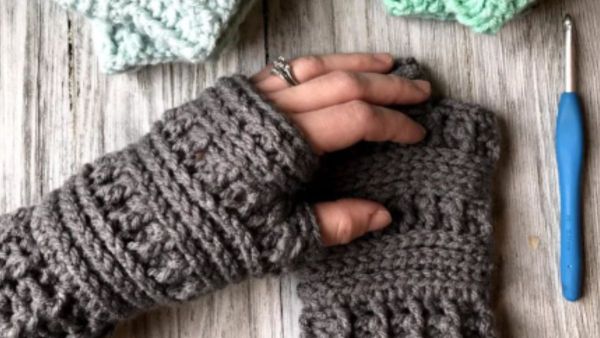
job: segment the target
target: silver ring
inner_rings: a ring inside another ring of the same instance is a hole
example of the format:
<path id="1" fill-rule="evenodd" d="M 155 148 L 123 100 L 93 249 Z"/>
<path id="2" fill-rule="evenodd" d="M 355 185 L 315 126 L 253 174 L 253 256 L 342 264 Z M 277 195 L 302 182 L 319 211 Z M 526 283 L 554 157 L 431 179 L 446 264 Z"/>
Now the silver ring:
<path id="1" fill-rule="evenodd" d="M 277 75 L 285 81 L 291 86 L 295 86 L 300 84 L 295 77 L 292 71 L 291 65 L 287 61 L 283 56 L 279 56 L 276 60 L 272 62 L 271 74 Z"/>

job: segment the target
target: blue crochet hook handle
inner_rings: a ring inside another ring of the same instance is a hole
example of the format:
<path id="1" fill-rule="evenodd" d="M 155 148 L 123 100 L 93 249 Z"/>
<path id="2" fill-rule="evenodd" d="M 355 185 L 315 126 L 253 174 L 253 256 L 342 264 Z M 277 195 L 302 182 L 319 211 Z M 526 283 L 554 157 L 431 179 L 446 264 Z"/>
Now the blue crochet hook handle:
<path id="1" fill-rule="evenodd" d="M 564 20 L 566 41 L 566 53 L 565 57 L 566 65 L 565 71 L 566 85 L 565 91 L 560 98 L 556 129 L 556 153 L 557 157 L 561 205 L 560 212 L 560 270 L 563 296 L 570 301 L 575 301 L 581 297 L 582 283 L 583 261 L 581 210 L 581 176 L 584 153 L 584 136 L 583 119 L 580 101 L 575 89 L 575 65 L 573 45 L 573 21 L 568 15 Z"/>
<path id="2" fill-rule="evenodd" d="M 561 238 L 560 267 L 563 295 L 568 301 L 576 301 L 581 295 L 582 273 L 582 257 L 581 200 L 581 174 L 583 158 L 583 130 L 582 115 L 577 94 L 568 92 L 561 94 L 556 132 L 556 144 L 561 204 L 560 213 L 560 234 Z"/>

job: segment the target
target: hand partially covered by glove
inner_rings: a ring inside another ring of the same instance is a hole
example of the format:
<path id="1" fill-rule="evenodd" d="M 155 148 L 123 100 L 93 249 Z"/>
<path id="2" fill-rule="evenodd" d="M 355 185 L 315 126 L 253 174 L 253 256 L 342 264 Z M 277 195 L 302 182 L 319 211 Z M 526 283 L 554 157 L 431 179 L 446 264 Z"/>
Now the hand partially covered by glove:
<path id="1" fill-rule="evenodd" d="M 0 216 L 0 338 L 100 337 L 109 332 L 116 322 L 158 305 L 187 300 L 245 278 L 281 270 L 315 255 L 325 245 L 343 244 L 369 231 L 378 230 L 391 223 L 390 212 L 379 202 L 357 198 L 311 204 L 302 196 L 318 164 L 318 155 L 337 151 L 360 141 L 416 143 L 426 135 L 423 127 L 406 116 L 383 106 L 420 103 L 429 97 L 429 83 L 387 74 L 394 63 L 389 55 L 358 54 L 301 58 L 291 62 L 300 86 L 289 87 L 266 69 L 250 79 L 240 76 L 223 78 L 193 101 L 166 112 L 147 135 L 120 151 L 108 154 L 85 166 L 60 187 L 46 195 L 40 204 Z"/>
<path id="2" fill-rule="evenodd" d="M 423 127 L 403 113 L 386 107 L 392 105 L 407 105 L 420 103 L 429 98 L 431 87 L 428 81 L 420 80 L 411 80 L 396 74 L 389 74 L 394 62 L 389 54 L 340 54 L 334 55 L 304 57 L 291 62 L 292 68 L 301 85 L 290 87 L 281 79 L 270 74 L 268 67 L 251 79 L 259 91 L 288 117 L 303 133 L 315 153 L 322 155 L 346 148 L 360 141 L 384 142 L 389 141 L 404 144 L 416 143 L 422 140 L 426 133 Z M 314 208 L 321 229 L 322 239 L 326 245 L 345 244 L 369 231 L 379 230 L 391 222 L 390 213 L 379 203 L 363 199 L 351 199 L 343 198 L 337 201 L 316 204 Z"/>
<path id="3" fill-rule="evenodd" d="M 393 215 L 393 224 L 379 232 L 369 234 L 347 245 L 330 248 L 324 255 L 306 265 L 301 274 L 297 292 L 305 304 L 300 318 L 304 337 L 453 337 L 495 337 L 489 293 L 492 270 L 491 177 L 499 152 L 498 132 L 494 115 L 478 106 L 445 98 L 401 109 L 427 128 L 428 134 L 424 140 L 414 146 L 394 143 L 364 143 L 324 157 L 312 194 L 317 199 L 347 197 L 371 199 L 383 203 Z M 405 77 L 416 78 L 423 76 L 415 60 L 401 61 L 395 72 Z"/>

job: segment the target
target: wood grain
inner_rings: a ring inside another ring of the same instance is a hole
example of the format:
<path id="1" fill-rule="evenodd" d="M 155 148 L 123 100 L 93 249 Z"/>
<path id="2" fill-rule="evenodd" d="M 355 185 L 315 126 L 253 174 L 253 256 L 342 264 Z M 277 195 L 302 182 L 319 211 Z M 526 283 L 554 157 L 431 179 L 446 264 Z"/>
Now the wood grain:
<path id="1" fill-rule="evenodd" d="M 49 0 L 4 0 L 0 2 L 0 211 L 7 212 L 21 205 L 34 203 L 81 165 L 106 152 L 118 149 L 145 133 L 164 110 L 191 99 L 220 76 L 235 72 L 252 73 L 278 55 L 293 57 L 305 54 L 360 51 L 388 51 L 400 56 L 415 56 L 428 68 L 441 94 L 482 104 L 498 114 L 503 128 L 503 154 L 496 181 L 496 247 L 498 265 L 496 300 L 499 325 L 505 337 L 600 337 L 600 299 L 597 244 L 600 240 L 599 209 L 600 188 L 598 146 L 600 93 L 599 62 L 600 3 L 595 0 L 562 1 L 544 0 L 525 17 L 513 21 L 497 36 L 477 35 L 456 24 L 426 20 L 394 18 L 386 15 L 379 1 L 343 0 L 265 0 L 253 10 L 241 30 L 240 43 L 228 49 L 218 61 L 196 66 L 178 64 L 153 67 L 134 73 L 107 77 L 99 72 L 90 39 L 91 32 L 85 19 L 61 9 Z M 248 281 L 182 305 L 158 309 L 121 324 L 113 338 L 299 337 L 298 317 L 302 307 L 295 294 L 296 279 L 289 275 Z M 568 11 L 575 15 L 580 33 L 581 90 L 586 112 L 588 151 L 584 179 L 586 266 L 585 298 L 574 304 L 562 300 L 558 275 L 558 200 L 553 138 L 557 98 L 562 86 L 560 18 Z"/>

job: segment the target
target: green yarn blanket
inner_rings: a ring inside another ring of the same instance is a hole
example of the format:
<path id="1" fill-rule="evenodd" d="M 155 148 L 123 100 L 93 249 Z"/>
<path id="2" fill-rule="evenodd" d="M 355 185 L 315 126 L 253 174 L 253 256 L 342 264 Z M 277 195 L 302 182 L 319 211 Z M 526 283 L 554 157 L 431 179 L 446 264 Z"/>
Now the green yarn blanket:
<path id="1" fill-rule="evenodd" d="M 55 0 L 63 7 L 79 12 L 92 20 L 93 38 L 101 70 L 108 73 L 115 73 L 135 69 L 145 65 L 172 62 L 202 62 L 214 56 L 235 38 L 237 27 L 254 3 L 254 0 Z"/>
<path id="2" fill-rule="evenodd" d="M 76 11 L 91 19 L 95 49 L 98 55 L 101 70 L 108 73 L 116 73 L 134 69 L 147 65 L 172 62 L 203 62 L 218 54 L 225 46 L 235 40 L 237 28 L 256 0 L 54 0 L 64 7 Z M 400 16 L 413 16 L 449 20 L 456 20 L 482 33 L 495 33 L 508 21 L 537 0 L 383 0 L 390 14 Z"/>
<path id="3" fill-rule="evenodd" d="M 399 16 L 414 16 L 445 20 L 455 20 L 463 24 L 472 28 L 475 32 L 493 34 L 500 30 L 504 24 L 521 12 L 535 3 L 538 0 L 383 0 L 387 9 L 392 15 Z"/>

